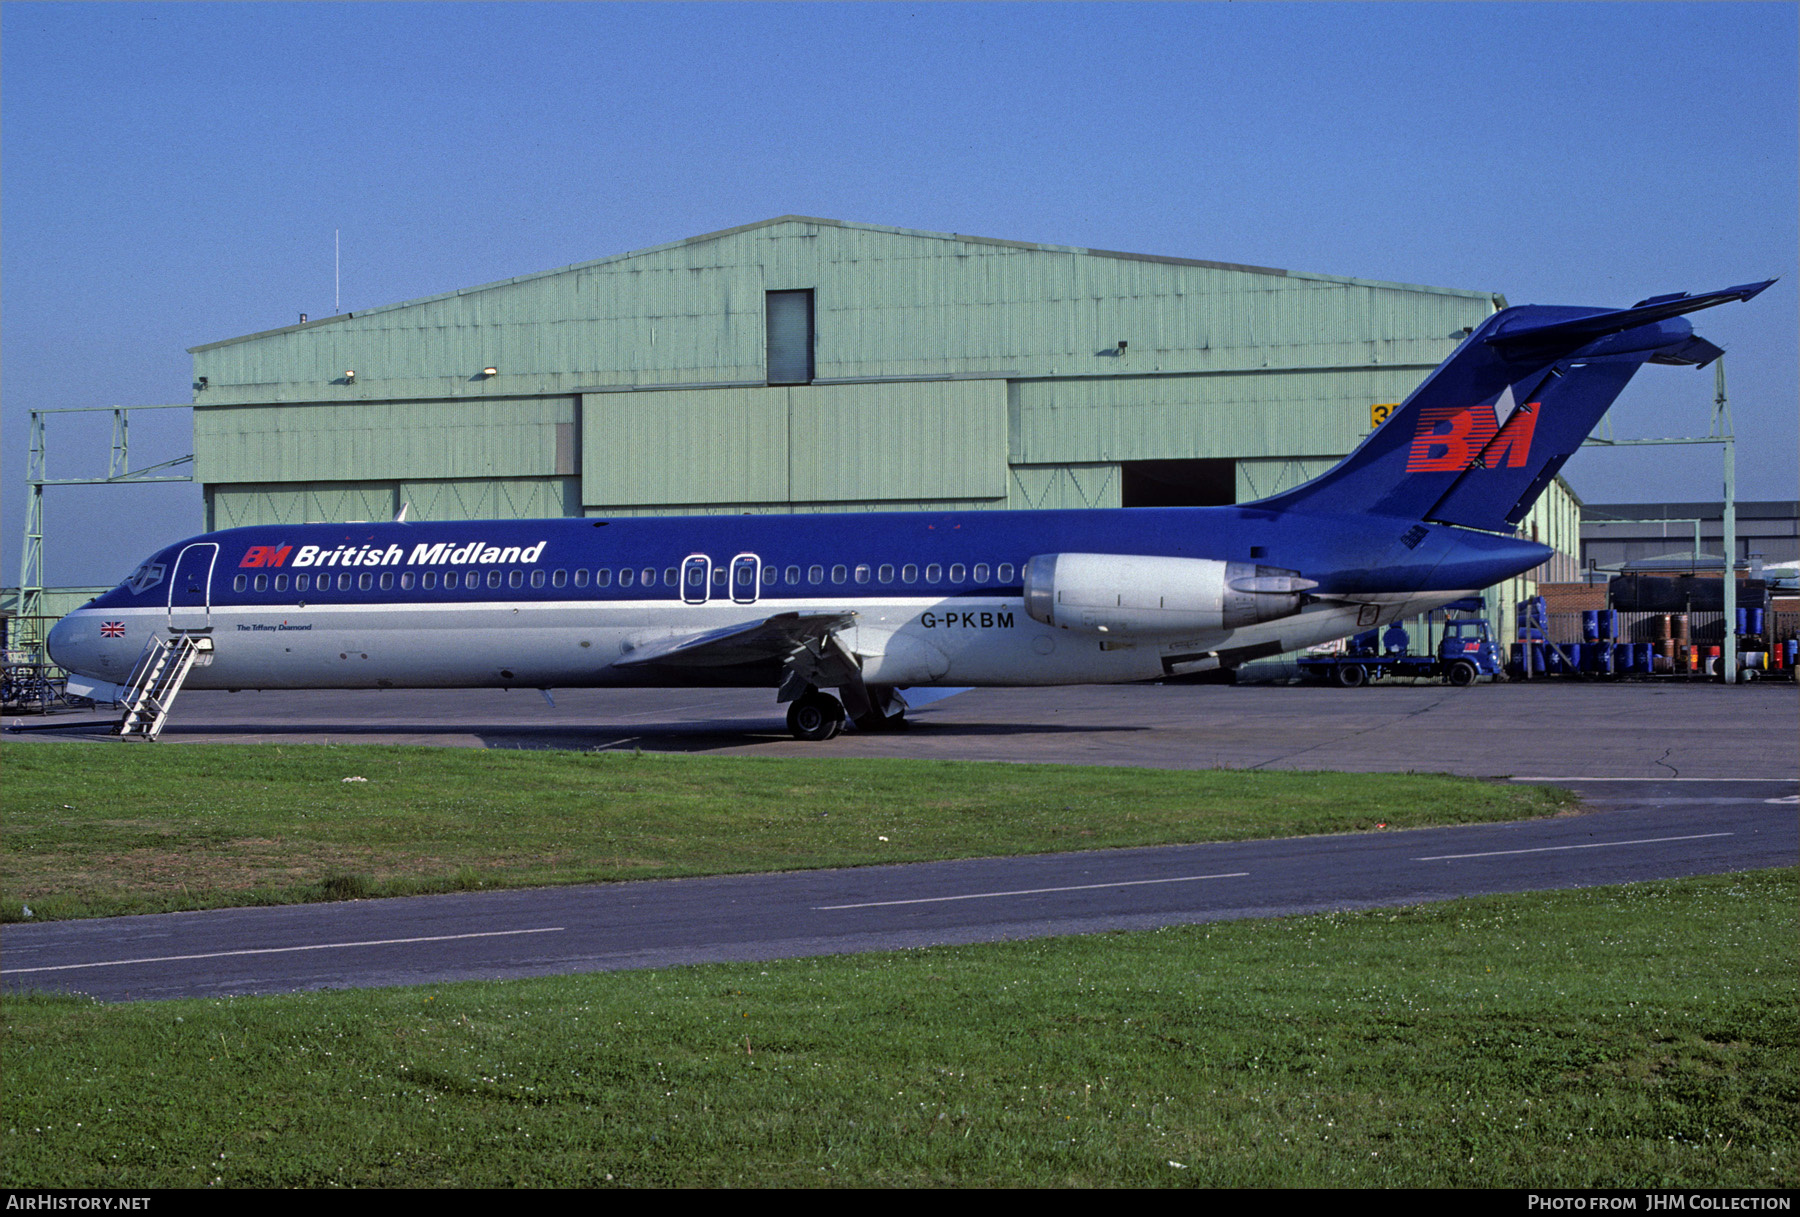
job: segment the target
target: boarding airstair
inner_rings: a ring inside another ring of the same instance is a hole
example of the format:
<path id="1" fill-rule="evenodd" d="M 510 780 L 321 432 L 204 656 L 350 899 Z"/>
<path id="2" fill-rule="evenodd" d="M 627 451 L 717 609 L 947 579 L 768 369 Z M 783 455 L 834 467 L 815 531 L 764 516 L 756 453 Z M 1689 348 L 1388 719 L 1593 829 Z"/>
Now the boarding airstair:
<path id="1" fill-rule="evenodd" d="M 152 637 L 146 645 L 126 686 L 125 711 L 113 733 L 121 737 L 153 741 L 163 728 L 176 697 L 194 665 L 211 662 L 212 640 L 207 636 L 178 632 L 168 640 Z"/>

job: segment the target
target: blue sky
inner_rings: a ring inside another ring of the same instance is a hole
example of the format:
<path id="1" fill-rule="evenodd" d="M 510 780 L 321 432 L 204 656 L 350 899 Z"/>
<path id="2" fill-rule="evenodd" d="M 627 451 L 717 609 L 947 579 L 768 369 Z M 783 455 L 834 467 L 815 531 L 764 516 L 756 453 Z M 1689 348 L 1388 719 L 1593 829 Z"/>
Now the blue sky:
<path id="1" fill-rule="evenodd" d="M 1758 300 L 1699 315 L 1697 330 L 1728 349 L 1740 499 L 1796 497 L 1800 430 L 1796 401 L 1800 42 L 1796 4 L 1155 4 L 1151 5 L 65 4 L 0 5 L 0 387 L 4 408 L 0 583 L 17 581 L 28 409 L 189 401 L 190 346 L 333 311 L 333 229 L 342 231 L 342 308 L 354 310 L 525 274 L 789 213 L 1497 292 L 1514 302 L 1626 305 L 1644 296 L 1784 277 Z M 115 581 L 150 549 L 201 527 L 197 491 L 183 488 L 49 491 L 47 578 L 53 584 Z M 1579 454 L 1564 472 L 1588 501 L 1711 499 L 1721 494 L 1719 449 L 1699 446 Z M 1647 368 L 1613 412 L 1619 437 L 1701 434 L 1712 394 L 1711 372 Z M 51 476 L 104 472 L 105 418 L 56 425 Z M 189 452 L 185 411 L 134 419 L 136 464 Z"/>

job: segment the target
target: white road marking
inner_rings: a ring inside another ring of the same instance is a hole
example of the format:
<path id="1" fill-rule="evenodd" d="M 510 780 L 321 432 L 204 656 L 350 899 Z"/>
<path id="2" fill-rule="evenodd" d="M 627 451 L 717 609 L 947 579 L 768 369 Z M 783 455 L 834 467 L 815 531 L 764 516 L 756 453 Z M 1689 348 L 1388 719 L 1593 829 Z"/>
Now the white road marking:
<path id="1" fill-rule="evenodd" d="M 450 935 L 316 944 L 290 947 L 246 949 L 194 954 L 101 961 L 85 963 L 9 969 L 0 970 L 9 975 L 113 966 L 197 960 L 201 959 L 388 945 L 395 945 L 565 931 L 565 927 L 543 927 L 524 930 L 480 932 Z"/>
<path id="2" fill-rule="evenodd" d="M 1772 783 L 1789 783 L 1800 781 L 1800 778 L 1786 776 L 1778 777 L 1736 777 L 1724 778 L 1702 777 L 1587 777 L 1565 776 L 1556 777 L 1518 776 L 1507 780 L 1522 782 L 1686 782 L 1722 783 L 1731 782 Z"/>
<path id="3" fill-rule="evenodd" d="M 869 902 L 828 906 L 815 906 L 814 911 L 830 911 L 848 909 L 956 901 L 1134 886 L 1186 882 L 1247 876 L 1248 871 L 1217 874 L 1132 881 L 1125 881 L 1036 889 L 975 893 L 950 896 Z"/>
<path id="4" fill-rule="evenodd" d="M 1417 861 L 1448 860 L 1574 850 L 1704 839 L 1733 836 L 1731 832 L 1716 833 L 1581 844 L 1552 847 L 1491 851 L 1476 853 L 1428 856 L 1416 858 Z"/>

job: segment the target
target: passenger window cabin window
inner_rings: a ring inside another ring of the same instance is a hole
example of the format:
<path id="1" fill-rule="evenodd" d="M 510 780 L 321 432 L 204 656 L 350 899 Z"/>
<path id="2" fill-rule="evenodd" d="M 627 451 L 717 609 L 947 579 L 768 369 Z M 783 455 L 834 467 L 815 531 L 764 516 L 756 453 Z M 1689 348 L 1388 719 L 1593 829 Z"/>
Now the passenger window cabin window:
<path id="1" fill-rule="evenodd" d="M 713 568 L 712 581 L 715 587 L 722 588 L 726 587 L 727 577 L 727 568 L 722 566 L 717 566 Z"/>
<path id="2" fill-rule="evenodd" d="M 565 586 L 567 582 L 567 572 L 563 569 L 556 569 L 551 576 L 551 585 L 555 588 L 561 588 Z"/>
<path id="3" fill-rule="evenodd" d="M 867 584 L 870 580 L 872 572 L 870 566 L 864 562 L 856 566 L 854 576 L 856 584 Z"/>
<path id="4" fill-rule="evenodd" d="M 579 568 L 574 573 L 574 586 L 578 588 L 585 588 L 588 584 L 589 578 L 588 571 L 584 568 Z M 601 576 L 607 573 L 604 571 L 600 571 Z M 604 580 L 599 586 L 605 586 Z"/>
<path id="5" fill-rule="evenodd" d="M 763 567 L 761 579 L 762 583 L 766 586 L 772 586 L 776 584 L 780 573 L 775 566 L 771 565 Z M 791 571 L 795 568 L 789 568 Z"/>
<path id="6" fill-rule="evenodd" d="M 393 589 L 394 585 L 394 576 L 393 572 L 382 572 L 379 579 L 379 585 L 381 590 L 388 591 Z"/>
<path id="7" fill-rule="evenodd" d="M 521 588 L 524 583 L 524 572 L 519 569 L 514 569 L 508 572 L 507 582 L 509 587 L 514 589 Z"/>
<path id="8" fill-rule="evenodd" d="M 620 569 L 618 582 L 621 588 L 627 588 L 632 586 L 635 578 L 635 572 L 629 568 Z"/>
<path id="9" fill-rule="evenodd" d="M 289 578 L 285 573 L 275 576 L 274 587 L 277 592 L 281 592 L 287 590 Z"/>
<path id="10" fill-rule="evenodd" d="M 917 581 L 919 571 L 916 564 L 906 564 L 901 571 L 901 582 L 910 584 Z"/>
<path id="11" fill-rule="evenodd" d="M 415 575 L 411 572 L 403 572 L 400 577 L 400 585 L 403 590 L 409 590 L 413 588 L 415 584 Z"/>
<path id="12" fill-rule="evenodd" d="M 489 589 L 497 589 L 501 586 L 502 578 L 502 572 L 497 569 L 488 570 L 486 582 Z"/>
<path id="13" fill-rule="evenodd" d="M 311 581 L 309 574 L 300 574 L 295 576 L 294 588 L 298 592 L 308 591 Z"/>
<path id="14" fill-rule="evenodd" d="M 807 583 L 814 585 L 818 585 L 824 583 L 824 566 L 815 564 L 808 567 L 807 574 Z"/>
<path id="15" fill-rule="evenodd" d="M 831 574 L 831 582 L 834 584 L 842 584 L 846 581 L 847 573 L 847 568 L 843 565 L 834 565 Z"/>
<path id="16" fill-rule="evenodd" d="M 942 565 L 933 563 L 927 566 L 925 572 L 925 581 L 929 584 L 936 584 L 941 580 L 942 574 Z"/>
<path id="17" fill-rule="evenodd" d="M 266 591 L 268 587 L 268 576 L 265 574 L 257 574 L 253 580 L 253 589 L 257 592 L 261 593 Z"/>
<path id="18" fill-rule="evenodd" d="M 892 564 L 882 564 L 878 571 L 877 578 L 880 583 L 887 584 L 894 582 L 895 569 Z"/>
<path id="19" fill-rule="evenodd" d="M 453 570 L 444 572 L 443 577 L 443 587 L 447 590 L 453 590 L 457 588 L 459 579 L 458 572 Z"/>
<path id="20" fill-rule="evenodd" d="M 240 593 L 247 590 L 248 582 L 248 577 L 242 574 L 237 574 L 233 581 L 233 590 Z"/>
<path id="21" fill-rule="evenodd" d="M 435 589 L 438 579 L 437 573 L 432 571 L 425 571 L 421 577 L 421 587 L 429 591 Z"/>
<path id="22" fill-rule="evenodd" d="M 346 572 L 339 574 L 337 582 L 337 590 L 342 591 L 349 591 L 352 585 L 352 575 Z"/>
<path id="23" fill-rule="evenodd" d="M 959 584 L 963 582 L 966 576 L 966 567 L 962 564 L 952 564 L 949 569 L 949 579 L 952 584 Z"/>
<path id="24" fill-rule="evenodd" d="M 663 585 L 669 587 L 674 587 L 678 586 L 678 577 L 676 567 L 669 567 L 663 569 Z"/>
<path id="25" fill-rule="evenodd" d="M 541 588 L 545 586 L 547 575 L 542 569 L 531 571 L 530 580 L 532 588 Z"/>
<path id="26" fill-rule="evenodd" d="M 374 579 L 372 572 L 363 572 L 358 575 L 357 584 L 359 590 L 368 591 L 373 587 Z"/>
<path id="27" fill-rule="evenodd" d="M 609 567 L 595 570 L 594 576 L 595 586 L 603 588 L 611 586 L 612 578 L 612 573 Z M 586 586 L 586 574 L 585 570 L 580 573 L 580 581 L 579 586 Z"/>
<path id="28" fill-rule="evenodd" d="M 640 574 L 640 581 L 643 586 L 648 587 L 653 586 L 655 581 L 655 572 L 654 568 L 643 568 Z"/>
<path id="29" fill-rule="evenodd" d="M 999 583 L 1007 583 L 1011 582 L 1014 576 L 1014 569 L 1011 563 L 1001 563 L 997 573 Z"/>
<path id="30" fill-rule="evenodd" d="M 973 578 L 976 583 L 981 584 L 988 582 L 990 569 L 987 563 L 976 563 L 973 569 Z"/>

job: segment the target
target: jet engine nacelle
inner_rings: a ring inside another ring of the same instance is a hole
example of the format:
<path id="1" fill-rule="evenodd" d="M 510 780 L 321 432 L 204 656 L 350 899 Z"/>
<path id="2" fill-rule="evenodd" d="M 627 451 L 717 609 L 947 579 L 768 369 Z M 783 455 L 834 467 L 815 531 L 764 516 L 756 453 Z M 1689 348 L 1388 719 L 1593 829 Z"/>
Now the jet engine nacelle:
<path id="1" fill-rule="evenodd" d="M 1063 629 L 1128 636 L 1164 635 L 1237 628 L 1292 615 L 1300 610 L 1305 591 L 1318 585 L 1292 571 L 1244 562 L 1112 554 L 1062 553 L 1033 556 L 1025 565 L 1023 580 L 1025 609 L 1034 620 Z"/>

